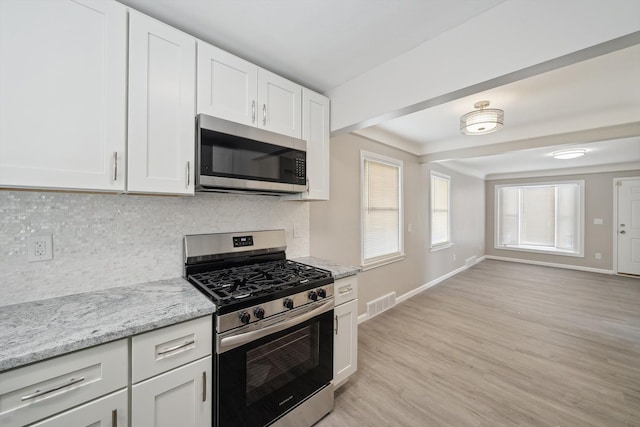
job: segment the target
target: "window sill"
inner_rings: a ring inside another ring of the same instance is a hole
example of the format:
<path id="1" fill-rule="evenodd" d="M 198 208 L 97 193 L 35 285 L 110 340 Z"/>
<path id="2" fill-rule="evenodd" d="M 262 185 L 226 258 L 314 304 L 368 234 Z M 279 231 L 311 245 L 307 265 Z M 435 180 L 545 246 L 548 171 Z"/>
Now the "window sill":
<path id="1" fill-rule="evenodd" d="M 566 256 L 584 258 L 584 253 L 579 253 L 571 252 L 566 250 L 548 249 L 543 249 L 539 247 L 522 245 L 523 246 L 494 246 L 494 248 L 500 250 L 504 250 L 524 252 L 545 254 L 552 255 Z"/>
<path id="2" fill-rule="evenodd" d="M 404 260 L 406 255 L 403 253 L 401 254 L 395 255 L 391 257 L 386 258 L 374 261 L 370 261 L 369 263 L 363 263 L 361 266 L 361 271 L 365 271 L 373 269 Z"/>
<path id="3" fill-rule="evenodd" d="M 436 246 L 432 246 L 430 249 L 431 252 L 435 252 L 453 247 L 455 245 L 451 242 L 448 242 L 450 243 L 440 244 Z"/>

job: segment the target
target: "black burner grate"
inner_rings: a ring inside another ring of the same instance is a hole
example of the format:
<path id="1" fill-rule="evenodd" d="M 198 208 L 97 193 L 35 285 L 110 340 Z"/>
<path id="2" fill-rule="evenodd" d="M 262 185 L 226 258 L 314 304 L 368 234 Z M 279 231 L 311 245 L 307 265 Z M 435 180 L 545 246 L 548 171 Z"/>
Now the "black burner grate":
<path id="1" fill-rule="evenodd" d="M 206 290 L 218 304 L 222 305 L 252 297 L 256 297 L 273 293 L 327 278 L 331 276 L 330 272 L 303 264 L 287 260 L 275 261 L 220 269 L 188 275 L 189 280 Z"/>

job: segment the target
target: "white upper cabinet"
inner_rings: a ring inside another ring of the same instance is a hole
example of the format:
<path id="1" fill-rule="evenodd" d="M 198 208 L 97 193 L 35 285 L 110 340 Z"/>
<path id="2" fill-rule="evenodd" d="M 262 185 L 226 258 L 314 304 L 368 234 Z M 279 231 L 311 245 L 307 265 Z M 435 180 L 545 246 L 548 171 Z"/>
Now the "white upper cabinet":
<path id="1" fill-rule="evenodd" d="M 197 112 L 295 137 L 301 138 L 302 87 L 290 81 L 220 49 L 198 40 L 198 104 Z"/>
<path id="2" fill-rule="evenodd" d="M 194 190 L 195 124 L 196 43 L 194 38 L 173 28 L 139 13 L 131 11 L 129 35 L 129 69 L 128 192 L 193 194 Z"/>
<path id="3" fill-rule="evenodd" d="M 301 97 L 302 87 L 269 71 L 262 69 L 258 69 L 258 98 L 259 104 L 258 127 L 274 132 L 291 136 L 297 138 L 301 138 L 301 116 L 302 104 Z"/>
<path id="4" fill-rule="evenodd" d="M 197 108 L 198 112 L 235 122 L 252 126 L 256 126 L 257 114 L 257 66 L 251 63 L 204 42 L 198 41 L 198 91 Z"/>
<path id="5" fill-rule="evenodd" d="M 126 8 L 114 1 L 52 0 L 1 0 L 0 5 L 0 187 L 62 188 L 122 192 L 125 188 L 126 84 Z"/>
<path id="6" fill-rule="evenodd" d="M 302 137 L 307 143 L 307 171 L 308 192 L 299 194 L 299 198 L 305 200 L 329 200 L 330 181 L 329 177 L 330 165 L 330 103 L 329 98 L 303 87 L 302 96 Z"/>

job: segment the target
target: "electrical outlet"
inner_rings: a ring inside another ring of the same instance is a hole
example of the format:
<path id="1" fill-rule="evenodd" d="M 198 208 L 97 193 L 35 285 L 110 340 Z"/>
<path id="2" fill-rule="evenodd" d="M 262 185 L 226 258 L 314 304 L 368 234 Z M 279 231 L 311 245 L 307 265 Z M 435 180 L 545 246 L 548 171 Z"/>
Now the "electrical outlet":
<path id="1" fill-rule="evenodd" d="M 600 260 L 602 257 L 601 253 L 597 252 L 595 254 L 595 259 Z"/>
<path id="2" fill-rule="evenodd" d="M 43 235 L 33 235 L 27 237 L 27 249 L 28 261 L 32 262 L 50 260 L 53 258 L 52 234 L 45 234 Z"/>

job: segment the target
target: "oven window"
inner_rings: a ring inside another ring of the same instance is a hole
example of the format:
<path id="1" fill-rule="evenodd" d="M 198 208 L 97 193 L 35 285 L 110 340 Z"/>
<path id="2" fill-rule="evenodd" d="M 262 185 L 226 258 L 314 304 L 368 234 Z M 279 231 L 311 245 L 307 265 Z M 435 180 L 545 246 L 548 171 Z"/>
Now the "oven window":
<path id="1" fill-rule="evenodd" d="M 248 406 L 299 377 L 319 365 L 319 325 L 317 322 L 247 352 L 246 367 L 247 378 L 246 383 L 246 402 Z"/>

